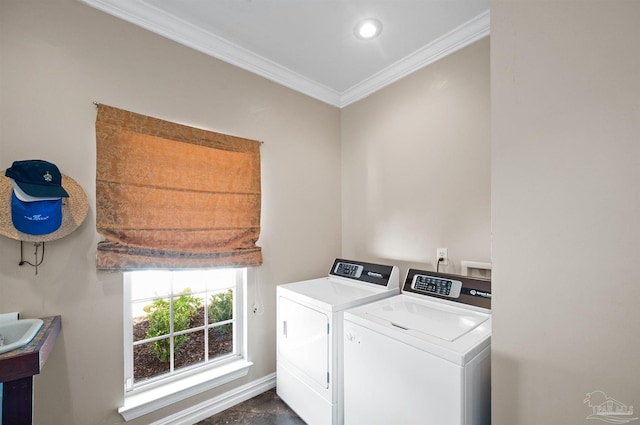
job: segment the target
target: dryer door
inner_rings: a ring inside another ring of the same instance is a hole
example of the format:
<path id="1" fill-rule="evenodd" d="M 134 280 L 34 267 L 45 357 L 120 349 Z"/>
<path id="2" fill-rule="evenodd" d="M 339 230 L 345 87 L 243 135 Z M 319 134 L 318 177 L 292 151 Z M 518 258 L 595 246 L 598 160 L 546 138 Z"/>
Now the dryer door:
<path id="1" fill-rule="evenodd" d="M 283 360 L 300 371 L 309 379 L 321 388 L 328 388 L 329 356 L 329 320 L 327 315 L 318 311 L 284 297 L 279 297 L 278 301 L 279 327 L 278 350 L 279 360 Z"/>

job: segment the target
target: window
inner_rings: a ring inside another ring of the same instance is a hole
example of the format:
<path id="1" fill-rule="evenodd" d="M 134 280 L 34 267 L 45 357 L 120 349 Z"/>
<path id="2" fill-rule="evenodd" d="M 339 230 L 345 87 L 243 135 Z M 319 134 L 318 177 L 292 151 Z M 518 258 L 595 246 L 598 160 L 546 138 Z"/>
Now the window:
<path id="1" fill-rule="evenodd" d="M 246 360 L 245 302 L 244 291 L 250 267 L 262 265 L 262 250 L 256 243 L 260 234 L 261 191 L 260 142 L 174 123 L 105 105 L 98 105 L 96 124 L 96 229 L 103 238 L 97 248 L 97 269 L 124 271 L 125 404 L 119 411 L 126 421 L 245 375 L 252 364 Z"/>
<path id="2" fill-rule="evenodd" d="M 245 359 L 244 320 L 245 307 L 244 298 L 247 269 L 219 269 L 173 271 L 161 270 L 124 272 L 124 306 L 125 406 L 119 411 L 128 420 L 169 404 L 163 397 L 175 401 L 176 393 L 183 393 L 184 397 L 216 386 L 246 374 L 249 364 Z M 132 407 L 140 404 L 142 399 L 148 400 L 136 409 Z"/>

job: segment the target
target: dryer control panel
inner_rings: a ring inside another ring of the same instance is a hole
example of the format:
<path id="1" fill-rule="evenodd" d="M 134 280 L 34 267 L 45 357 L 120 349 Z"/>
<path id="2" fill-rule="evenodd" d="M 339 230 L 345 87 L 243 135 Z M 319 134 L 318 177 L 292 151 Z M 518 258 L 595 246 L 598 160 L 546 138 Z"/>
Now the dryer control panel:
<path id="1" fill-rule="evenodd" d="M 364 282 L 391 289 L 399 289 L 399 267 L 393 266 L 369 263 L 351 260 L 339 259 L 335 259 L 334 263 L 329 273 L 330 276 L 338 277 L 360 282 Z"/>
<path id="2" fill-rule="evenodd" d="M 362 274 L 364 268 L 362 265 L 343 262 L 338 262 L 333 270 L 335 274 L 340 276 L 352 278 L 359 278 Z"/>

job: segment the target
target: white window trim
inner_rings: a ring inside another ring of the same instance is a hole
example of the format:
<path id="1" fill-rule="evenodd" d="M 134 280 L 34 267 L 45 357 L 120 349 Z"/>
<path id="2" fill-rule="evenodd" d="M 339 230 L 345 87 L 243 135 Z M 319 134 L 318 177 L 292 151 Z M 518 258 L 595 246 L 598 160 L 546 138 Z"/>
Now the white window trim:
<path id="1" fill-rule="evenodd" d="M 125 384 L 124 405 L 117 410 L 126 422 L 155 411 L 187 398 L 243 377 L 247 375 L 253 363 L 247 360 L 247 303 L 246 290 L 249 278 L 254 278 L 253 268 L 245 268 L 243 273 L 238 273 L 238 279 L 243 279 L 244 285 L 237 285 L 242 312 L 236 320 L 241 321 L 241 325 L 236 328 L 242 332 L 240 339 L 242 344 L 238 354 L 226 360 L 203 366 L 191 371 L 169 377 L 165 380 L 160 380 L 151 385 L 139 387 L 127 393 Z M 125 343 L 132 344 L 131 337 L 130 322 L 126 322 L 124 326 Z M 126 302 L 124 306 L 124 314 L 131 316 L 131 302 Z"/>
<path id="2" fill-rule="evenodd" d="M 224 365 L 216 367 L 204 372 L 195 374 L 179 379 L 175 379 L 170 383 L 152 388 L 135 392 L 125 396 L 125 403 L 118 411 L 125 421 L 129 421 L 200 393 L 211 389 L 247 375 L 249 370 L 253 363 L 243 359 L 239 359 Z"/>

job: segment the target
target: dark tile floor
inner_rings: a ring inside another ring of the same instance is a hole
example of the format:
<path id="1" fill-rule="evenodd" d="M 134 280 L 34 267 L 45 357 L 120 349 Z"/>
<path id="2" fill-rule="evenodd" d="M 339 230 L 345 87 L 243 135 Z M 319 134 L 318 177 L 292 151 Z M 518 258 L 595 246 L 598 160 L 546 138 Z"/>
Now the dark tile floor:
<path id="1" fill-rule="evenodd" d="M 238 425 L 305 425 L 305 422 L 300 419 L 276 394 L 276 390 L 272 389 L 255 397 L 199 422 L 195 425 L 225 425 L 229 424 Z"/>

